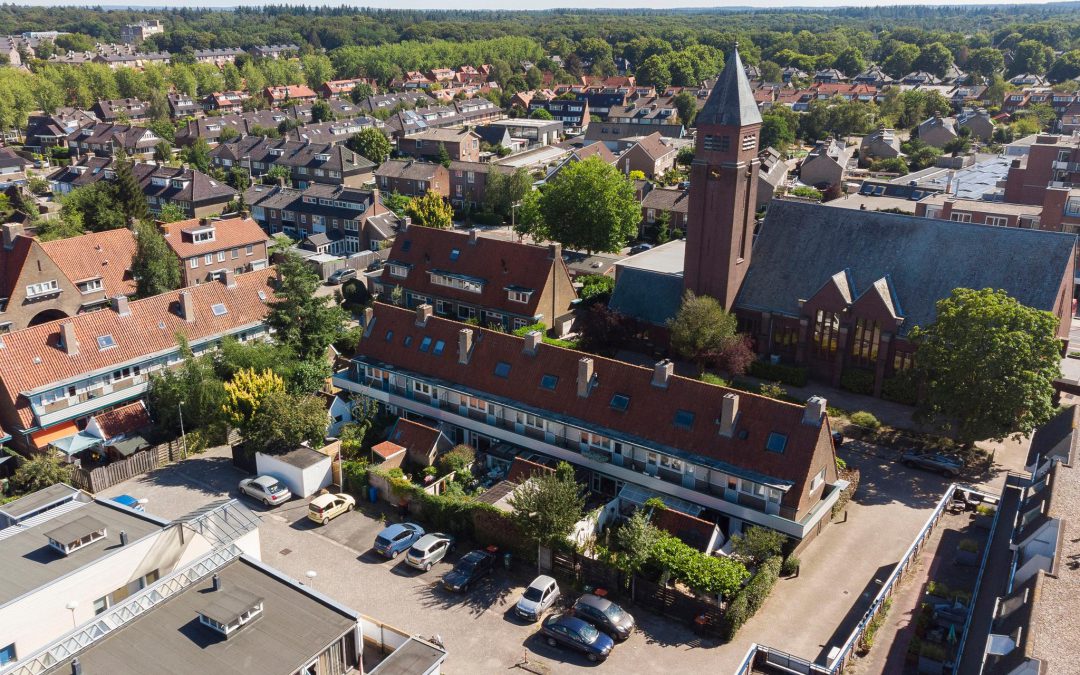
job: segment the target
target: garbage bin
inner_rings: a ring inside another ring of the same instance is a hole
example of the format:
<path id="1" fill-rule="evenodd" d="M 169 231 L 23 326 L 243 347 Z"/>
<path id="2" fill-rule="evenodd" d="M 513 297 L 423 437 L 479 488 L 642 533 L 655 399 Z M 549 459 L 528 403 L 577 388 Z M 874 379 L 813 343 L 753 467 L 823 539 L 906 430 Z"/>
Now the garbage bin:
<path id="1" fill-rule="evenodd" d="M 503 556 L 503 564 L 505 569 L 509 570 L 511 567 L 512 556 L 510 552 L 506 552 Z"/>
<path id="2" fill-rule="evenodd" d="M 377 503 L 378 497 L 378 490 L 376 486 L 369 486 L 368 494 L 370 503 Z"/>

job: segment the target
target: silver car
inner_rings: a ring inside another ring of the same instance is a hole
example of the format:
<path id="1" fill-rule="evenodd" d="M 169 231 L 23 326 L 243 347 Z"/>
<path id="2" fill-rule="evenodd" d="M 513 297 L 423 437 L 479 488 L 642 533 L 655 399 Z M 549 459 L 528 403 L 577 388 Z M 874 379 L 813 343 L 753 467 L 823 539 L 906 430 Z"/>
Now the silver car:
<path id="1" fill-rule="evenodd" d="M 430 533 L 424 535 L 412 545 L 406 556 L 406 562 L 412 567 L 426 571 L 430 570 L 433 565 L 445 558 L 446 554 L 454 548 L 455 542 L 452 536 L 441 533 Z"/>
<path id="2" fill-rule="evenodd" d="M 538 621 L 546 610 L 553 604 L 560 594 L 560 590 L 555 579 L 549 576 L 541 575 L 536 578 L 524 592 L 515 607 L 515 613 L 524 620 L 532 622 Z"/>
<path id="3" fill-rule="evenodd" d="M 239 486 L 241 493 L 260 501 L 267 507 L 279 505 L 291 499 L 292 495 L 287 486 L 276 478 L 268 475 L 261 475 L 253 479 L 245 479 L 240 481 Z"/>

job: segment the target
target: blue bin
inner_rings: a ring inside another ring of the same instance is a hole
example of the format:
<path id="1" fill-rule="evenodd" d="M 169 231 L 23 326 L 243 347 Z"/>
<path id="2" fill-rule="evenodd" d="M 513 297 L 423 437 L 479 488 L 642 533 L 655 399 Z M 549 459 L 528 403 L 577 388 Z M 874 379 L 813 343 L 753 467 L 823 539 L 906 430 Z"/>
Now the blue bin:
<path id="1" fill-rule="evenodd" d="M 377 487 L 373 486 L 369 486 L 368 494 L 370 503 L 377 503 L 378 497 L 378 491 Z"/>

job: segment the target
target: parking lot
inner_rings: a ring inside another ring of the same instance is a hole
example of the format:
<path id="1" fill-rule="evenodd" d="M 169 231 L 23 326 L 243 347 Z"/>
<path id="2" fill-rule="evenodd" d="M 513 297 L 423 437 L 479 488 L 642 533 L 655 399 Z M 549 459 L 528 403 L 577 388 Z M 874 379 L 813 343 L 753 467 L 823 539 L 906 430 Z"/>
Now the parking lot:
<path id="1" fill-rule="evenodd" d="M 514 616 L 513 606 L 535 574 L 531 564 L 519 560 L 509 572 L 501 568 L 466 595 L 448 593 L 437 582 L 468 549 L 467 544 L 425 574 L 406 565 L 404 556 L 388 561 L 371 549 L 376 535 L 389 522 L 397 521 L 396 510 L 364 503 L 323 527 L 305 519 L 307 501 L 295 500 L 270 510 L 246 498 L 245 503 L 262 516 L 261 536 L 263 560 L 306 583 L 306 572 L 315 571 L 313 586 L 365 614 L 410 633 L 425 636 L 440 635 L 450 653 L 445 670 L 450 673 L 493 673 L 511 668 L 526 658 L 538 672 L 572 672 L 592 665 L 582 655 L 548 646 L 535 635 L 538 625 L 527 625 Z M 763 643 L 814 660 L 844 636 L 876 589 L 873 579 L 883 577 L 902 554 L 944 490 L 947 482 L 937 475 L 908 470 L 889 459 L 848 447 L 841 455 L 863 473 L 862 483 L 845 521 L 830 525 L 802 556 L 803 569 L 799 577 L 780 580 L 769 601 L 729 645 L 697 637 L 688 627 L 630 606 L 640 628 L 628 641 L 617 645 L 601 670 L 613 672 L 667 672 L 674 662 L 687 671 L 732 672 L 752 642 Z M 227 449 L 216 450 L 111 488 L 102 495 L 130 494 L 147 500 L 147 512 L 175 519 L 215 499 L 238 496 L 237 484 L 246 474 L 233 467 Z M 575 592 L 564 587 L 564 600 L 573 601 Z"/>

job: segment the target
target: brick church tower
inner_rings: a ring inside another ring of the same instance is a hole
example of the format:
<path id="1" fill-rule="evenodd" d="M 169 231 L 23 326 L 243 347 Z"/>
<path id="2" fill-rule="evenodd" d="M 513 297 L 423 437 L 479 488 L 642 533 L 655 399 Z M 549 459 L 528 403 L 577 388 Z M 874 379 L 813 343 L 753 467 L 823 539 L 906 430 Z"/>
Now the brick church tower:
<path id="1" fill-rule="evenodd" d="M 690 171 L 689 206 L 684 266 L 684 285 L 696 294 L 713 296 L 729 312 L 750 264 L 759 167 L 758 138 L 762 121 L 736 45 L 708 98 L 696 119 L 697 134 L 695 156 Z"/>

